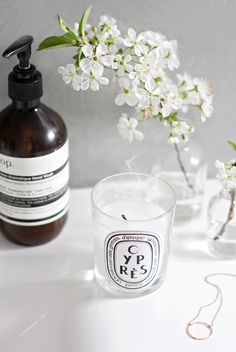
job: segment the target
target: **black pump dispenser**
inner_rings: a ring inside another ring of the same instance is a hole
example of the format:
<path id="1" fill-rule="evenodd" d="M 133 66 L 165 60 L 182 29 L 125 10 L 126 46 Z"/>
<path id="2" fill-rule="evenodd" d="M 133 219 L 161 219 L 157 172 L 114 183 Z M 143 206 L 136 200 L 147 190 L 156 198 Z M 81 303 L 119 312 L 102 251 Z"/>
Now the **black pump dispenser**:
<path id="1" fill-rule="evenodd" d="M 3 52 L 2 56 L 6 58 L 10 58 L 12 56 L 17 54 L 19 60 L 19 64 L 14 67 L 12 72 L 8 75 L 8 94 L 10 98 L 14 101 L 19 102 L 28 102 L 37 101 L 43 95 L 42 86 L 42 76 L 40 72 L 36 68 L 34 65 L 30 64 L 31 50 L 31 45 L 33 41 L 33 36 L 26 35 L 21 37 L 13 43 Z"/>

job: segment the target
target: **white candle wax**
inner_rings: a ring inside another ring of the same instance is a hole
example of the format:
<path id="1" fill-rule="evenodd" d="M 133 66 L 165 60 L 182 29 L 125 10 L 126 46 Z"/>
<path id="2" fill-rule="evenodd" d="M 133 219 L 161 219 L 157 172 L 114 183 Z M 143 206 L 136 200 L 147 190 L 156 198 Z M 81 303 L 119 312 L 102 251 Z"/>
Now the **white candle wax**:
<path id="1" fill-rule="evenodd" d="M 127 201 L 117 201 L 107 205 L 102 209 L 106 214 L 117 218 L 122 219 L 122 215 L 126 215 L 125 216 L 128 221 L 143 221 L 151 219 L 159 216 L 164 213 L 164 211 L 161 207 L 154 203 L 132 200 L 131 201 L 125 200 Z"/>

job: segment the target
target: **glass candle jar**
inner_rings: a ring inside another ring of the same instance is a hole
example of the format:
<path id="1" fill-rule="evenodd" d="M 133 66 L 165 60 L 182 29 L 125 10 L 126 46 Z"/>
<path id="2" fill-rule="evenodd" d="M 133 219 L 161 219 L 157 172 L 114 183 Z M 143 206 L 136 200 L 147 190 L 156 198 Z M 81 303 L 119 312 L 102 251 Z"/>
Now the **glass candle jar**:
<path id="1" fill-rule="evenodd" d="M 113 293 L 128 296 L 134 296 L 148 293 L 158 288 L 164 280 L 169 250 L 169 241 L 172 230 L 175 206 L 175 196 L 171 187 L 164 181 L 159 178 L 149 175 L 137 173 L 125 173 L 108 177 L 97 184 L 92 191 L 92 213 L 94 232 L 95 254 L 95 275 L 98 282 L 103 288 Z"/>

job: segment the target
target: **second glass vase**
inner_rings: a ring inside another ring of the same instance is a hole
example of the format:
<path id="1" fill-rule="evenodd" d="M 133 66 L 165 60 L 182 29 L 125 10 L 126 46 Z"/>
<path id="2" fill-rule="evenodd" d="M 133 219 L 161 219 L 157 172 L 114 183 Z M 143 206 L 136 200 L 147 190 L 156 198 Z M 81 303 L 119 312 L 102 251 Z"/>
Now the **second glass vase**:
<path id="1" fill-rule="evenodd" d="M 229 189 L 223 188 L 219 193 L 212 198 L 209 204 L 208 213 L 208 246 L 212 253 L 221 258 L 226 259 L 236 258 L 236 221 L 235 216 L 236 194 L 236 188 Z"/>

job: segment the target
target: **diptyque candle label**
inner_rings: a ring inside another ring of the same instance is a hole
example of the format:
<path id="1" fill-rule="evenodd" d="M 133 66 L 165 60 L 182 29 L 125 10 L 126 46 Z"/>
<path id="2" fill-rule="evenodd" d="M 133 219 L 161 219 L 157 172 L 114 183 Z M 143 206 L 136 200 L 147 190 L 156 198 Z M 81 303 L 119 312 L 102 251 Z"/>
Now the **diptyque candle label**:
<path id="1" fill-rule="evenodd" d="M 62 216 L 66 211 L 68 207 L 69 195 L 68 185 L 69 175 L 68 152 L 68 141 L 60 148 L 52 153 L 42 156 L 30 158 L 21 158 L 11 157 L 0 154 L 0 216 L 4 221 L 18 225 L 29 226 L 42 225 L 54 221 Z"/>
<path id="2" fill-rule="evenodd" d="M 108 274 L 115 284 L 126 290 L 139 290 L 150 285 L 155 279 L 157 275 L 159 266 L 161 245 L 159 236 L 153 233 L 139 232 L 116 232 L 111 234 L 106 238 L 105 245 L 105 260 Z"/>

